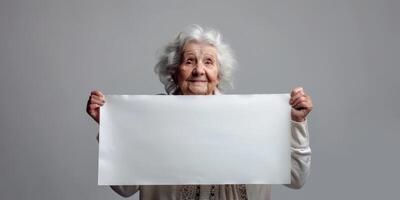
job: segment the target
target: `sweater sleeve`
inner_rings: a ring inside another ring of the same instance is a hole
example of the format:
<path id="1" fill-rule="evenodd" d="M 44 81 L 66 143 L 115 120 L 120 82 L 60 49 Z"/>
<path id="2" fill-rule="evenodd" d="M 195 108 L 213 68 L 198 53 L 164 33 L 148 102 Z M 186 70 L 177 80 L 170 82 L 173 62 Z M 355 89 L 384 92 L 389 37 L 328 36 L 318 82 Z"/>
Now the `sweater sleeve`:
<path id="1" fill-rule="evenodd" d="M 307 123 L 307 120 L 303 122 L 299 122 L 291 121 L 291 132 L 292 136 L 291 141 L 291 184 L 286 184 L 287 187 L 295 189 L 300 189 L 304 185 L 306 180 L 310 173 L 311 157 L 311 149 L 309 143 L 309 135 Z"/>
<path id="2" fill-rule="evenodd" d="M 112 190 L 119 194 L 120 196 L 125 197 L 129 197 L 136 193 L 136 192 L 140 190 L 140 186 L 138 185 L 113 185 L 115 186 L 110 186 Z M 99 143 L 99 133 L 96 138 Z"/>
<path id="3" fill-rule="evenodd" d="M 114 191 L 120 195 L 120 196 L 125 197 L 129 197 L 136 193 L 136 192 L 140 190 L 140 186 L 138 185 L 117 185 L 115 186 L 110 186 L 112 189 Z"/>

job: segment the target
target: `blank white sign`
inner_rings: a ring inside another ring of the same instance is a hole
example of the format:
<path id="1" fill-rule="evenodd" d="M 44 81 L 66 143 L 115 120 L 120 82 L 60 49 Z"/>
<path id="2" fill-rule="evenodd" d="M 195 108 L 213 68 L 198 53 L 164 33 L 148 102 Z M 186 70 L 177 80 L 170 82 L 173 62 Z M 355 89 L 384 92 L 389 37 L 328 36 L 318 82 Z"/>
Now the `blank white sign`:
<path id="1" fill-rule="evenodd" d="M 223 95 L 201 96 L 147 95 L 106 95 L 106 104 L 101 108 L 100 122 L 99 166 L 98 185 L 169 185 L 192 184 L 285 184 L 290 183 L 290 115 L 289 94 L 258 94 L 256 95 Z"/>

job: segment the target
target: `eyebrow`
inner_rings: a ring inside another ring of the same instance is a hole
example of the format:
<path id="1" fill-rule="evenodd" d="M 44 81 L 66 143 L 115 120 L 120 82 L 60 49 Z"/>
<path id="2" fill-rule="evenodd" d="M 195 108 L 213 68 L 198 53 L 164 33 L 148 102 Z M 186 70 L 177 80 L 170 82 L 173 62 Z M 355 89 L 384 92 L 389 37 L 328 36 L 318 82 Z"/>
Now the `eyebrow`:
<path id="1" fill-rule="evenodd" d="M 184 50 L 182 56 L 184 57 L 193 56 L 197 57 L 195 52 L 194 52 L 190 50 Z M 217 55 L 212 54 L 208 53 L 205 53 L 203 57 L 210 58 L 214 59 L 213 60 L 217 59 Z"/>
<path id="2" fill-rule="evenodd" d="M 189 59 L 193 59 L 193 58 L 197 59 L 195 55 L 193 54 L 183 54 L 182 57 L 183 60 Z"/>
<path id="3" fill-rule="evenodd" d="M 209 56 L 213 58 L 216 58 L 216 55 L 210 54 L 204 54 L 204 56 Z"/>
<path id="4" fill-rule="evenodd" d="M 187 54 L 191 55 L 195 55 L 196 54 L 191 51 L 189 51 L 185 50 L 183 53 L 183 55 Z"/>

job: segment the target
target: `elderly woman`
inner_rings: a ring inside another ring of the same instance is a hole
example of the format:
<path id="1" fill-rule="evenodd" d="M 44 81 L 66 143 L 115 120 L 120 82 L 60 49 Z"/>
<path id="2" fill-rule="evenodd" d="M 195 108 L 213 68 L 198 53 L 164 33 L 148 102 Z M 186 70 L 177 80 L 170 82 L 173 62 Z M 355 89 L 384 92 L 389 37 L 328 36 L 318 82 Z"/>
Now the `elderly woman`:
<path id="1" fill-rule="evenodd" d="M 155 70 L 164 86 L 168 95 L 220 95 L 222 87 L 231 85 L 232 72 L 235 63 L 229 46 L 222 41 L 222 37 L 220 33 L 211 29 L 204 29 L 194 24 L 178 34 L 174 41 L 168 44 L 164 49 L 159 61 L 155 67 Z M 140 199 L 144 200 L 183 199 L 218 199 L 222 200 L 233 199 L 271 199 L 270 195 L 271 189 L 270 185 L 180 185 L 151 186 L 128 185 L 124 186 L 110 186 L 113 190 L 122 196 L 128 197 L 140 190 Z M 292 120 L 291 125 L 292 134 L 291 151 L 291 184 L 285 185 L 288 187 L 298 189 L 302 187 L 309 173 L 311 157 L 311 151 L 309 144 L 306 116 L 312 109 L 312 102 L 310 98 L 300 86 L 292 90 L 289 104 L 291 105 L 291 116 Z M 99 109 L 105 102 L 104 95 L 99 91 L 92 91 L 87 105 L 87 113 L 97 122 L 99 122 Z"/>

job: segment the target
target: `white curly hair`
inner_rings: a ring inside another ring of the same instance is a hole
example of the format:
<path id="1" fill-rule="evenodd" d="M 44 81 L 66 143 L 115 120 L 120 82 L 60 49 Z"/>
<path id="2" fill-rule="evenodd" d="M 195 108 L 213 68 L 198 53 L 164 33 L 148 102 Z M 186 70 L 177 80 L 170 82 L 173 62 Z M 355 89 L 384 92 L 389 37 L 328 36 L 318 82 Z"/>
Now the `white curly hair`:
<path id="1" fill-rule="evenodd" d="M 214 29 L 208 28 L 204 29 L 200 26 L 195 24 L 187 27 L 177 35 L 175 39 L 164 47 L 160 53 L 159 59 L 154 69 L 156 74 L 158 74 L 160 81 L 164 84 L 166 92 L 169 94 L 173 94 L 179 90 L 178 86 L 173 77 L 179 72 L 179 67 L 181 62 L 184 45 L 192 41 L 204 42 L 215 47 L 217 51 L 217 58 L 219 66 L 219 70 L 220 84 L 217 86 L 219 90 L 223 90 L 226 87 L 233 87 L 232 78 L 233 72 L 236 66 L 236 60 L 235 60 L 231 49 L 228 44 L 224 43 L 222 40 L 222 34 Z"/>

